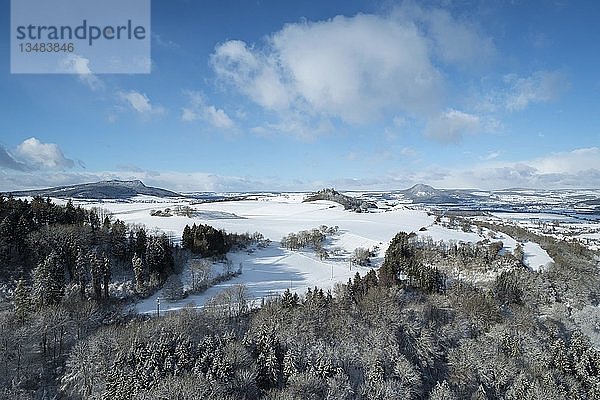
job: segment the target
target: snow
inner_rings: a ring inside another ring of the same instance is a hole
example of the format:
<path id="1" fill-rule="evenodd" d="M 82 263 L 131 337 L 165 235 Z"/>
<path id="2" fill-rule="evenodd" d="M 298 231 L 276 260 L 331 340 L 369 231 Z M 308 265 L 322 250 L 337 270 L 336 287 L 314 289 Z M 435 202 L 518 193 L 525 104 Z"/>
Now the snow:
<path id="1" fill-rule="evenodd" d="M 485 239 L 485 237 L 481 236 L 476 233 L 470 232 L 463 232 L 462 230 L 450 229 L 436 224 L 427 228 L 427 230 L 422 232 L 418 232 L 419 236 L 426 237 L 431 237 L 435 241 L 452 241 L 470 243 L 475 243 Z"/>
<path id="2" fill-rule="evenodd" d="M 334 260 L 321 261 L 312 254 L 285 250 L 274 244 L 265 249 L 256 251 L 250 255 L 244 252 L 233 253 L 229 255 L 235 269 L 242 262 L 242 274 L 234 278 L 211 287 L 199 295 L 192 295 L 180 301 L 174 302 L 161 301 L 161 311 L 173 311 L 189 305 L 199 307 L 223 290 L 238 284 L 244 284 L 248 290 L 250 300 L 256 303 L 271 296 L 279 294 L 289 289 L 303 295 L 309 287 L 318 287 L 324 290 L 333 290 L 335 283 L 340 282 L 347 282 L 357 271 L 363 275 L 371 268 L 354 266 L 350 269 L 348 261 Z M 136 304 L 136 310 L 141 313 L 151 313 L 156 312 L 157 298 L 162 296 L 161 290 L 154 295 Z"/>
<path id="3" fill-rule="evenodd" d="M 600 240 L 600 232 L 596 232 L 598 233 L 588 233 L 579 235 L 579 237 L 583 238 L 590 239 Z"/>
<path id="4" fill-rule="evenodd" d="M 539 271 L 545 269 L 548 265 L 554 261 L 544 249 L 537 243 L 527 241 L 525 242 L 520 242 L 523 248 L 524 258 L 524 264 L 531 269 L 535 271 Z M 503 241 L 503 250 L 507 250 L 514 252 L 518 243 L 515 239 L 503 233 L 496 233 L 498 240 Z"/>
<path id="5" fill-rule="evenodd" d="M 174 238 L 179 239 L 186 224 L 207 224 L 224 229 L 229 232 L 261 232 L 265 237 L 278 242 L 284 235 L 302 230 L 315 228 L 321 225 L 333 226 L 338 225 L 341 231 L 341 246 L 346 238 L 357 246 L 368 247 L 381 242 L 386 243 L 398 232 L 402 230 L 410 232 L 431 224 L 434 220 L 424 212 L 409 210 L 395 210 L 384 213 L 353 213 L 345 210 L 339 204 L 327 201 L 319 201 L 308 203 L 302 203 L 303 195 L 295 194 L 254 200 L 231 201 L 199 204 L 191 206 L 199 215 L 191 218 L 176 215 L 169 217 L 150 216 L 150 210 L 173 208 L 181 203 L 148 204 L 144 203 L 115 203 L 83 204 L 87 208 L 99 205 L 111 211 L 114 217 L 126 222 L 145 225 L 151 230 L 162 231 L 173 234 Z M 219 213 L 227 213 L 228 218 L 213 218 Z M 231 213 L 240 218 L 230 218 Z M 357 236 L 363 239 L 357 241 Z"/>
<path id="6" fill-rule="evenodd" d="M 553 260 L 544 249 L 542 249 L 540 245 L 536 243 L 528 241 L 524 243 L 523 247 L 525 256 L 524 257 L 524 263 L 534 271 L 539 271 L 544 269 L 549 265 L 547 264 L 553 263 Z"/>
<path id="7" fill-rule="evenodd" d="M 208 224 L 228 232 L 245 233 L 259 232 L 272 241 L 271 245 L 265 249 L 259 249 L 249 254 L 243 251 L 227 254 L 235 270 L 242 263 L 242 274 L 228 281 L 215 285 L 200 295 L 191 296 L 179 302 L 170 303 L 161 300 L 161 309 L 178 309 L 189 303 L 200 306 L 223 289 L 238 284 L 245 284 L 249 291 L 250 297 L 256 301 L 290 288 L 303 295 L 309 287 L 317 286 L 324 289 L 332 289 L 337 282 L 345 282 L 357 272 L 363 275 L 371 268 L 350 268 L 349 257 L 356 247 L 371 248 L 378 247 L 379 251 L 374 258 L 374 268 L 379 267 L 391 239 L 400 231 L 415 232 L 422 237 L 430 237 L 435 241 L 450 241 L 475 243 L 486 238 L 489 233 L 486 229 L 481 234 L 448 228 L 434 223 L 435 217 L 422 210 L 408 209 L 402 206 L 382 212 L 356 213 L 344 210 L 339 204 L 328 201 L 302 202 L 305 195 L 297 192 L 277 195 L 257 196 L 253 199 L 194 204 L 188 199 L 163 199 L 144 196 L 128 202 L 84 201 L 78 203 L 87 208 L 98 207 L 109 210 L 114 217 L 131 224 L 143 224 L 152 232 L 165 232 L 175 241 L 180 241 L 184 226 L 194 224 Z M 282 249 L 278 242 L 289 233 L 316 228 L 322 225 L 339 226 L 339 233 L 328 239 L 327 248 L 340 247 L 343 254 L 322 261 L 311 251 L 299 252 Z M 534 270 L 538 270 L 553 260 L 538 244 L 528 242 L 524 244 L 525 263 Z M 169 217 L 150 216 L 152 210 L 172 209 L 182 205 L 188 205 L 195 211 L 192 217 L 174 215 Z M 160 291 L 153 296 L 138 303 L 136 309 L 140 312 L 154 312 L 156 308 L 156 299 L 162 295 Z M 506 250 L 514 250 L 517 241 L 507 235 L 496 233 L 497 240 L 502 240 Z"/>

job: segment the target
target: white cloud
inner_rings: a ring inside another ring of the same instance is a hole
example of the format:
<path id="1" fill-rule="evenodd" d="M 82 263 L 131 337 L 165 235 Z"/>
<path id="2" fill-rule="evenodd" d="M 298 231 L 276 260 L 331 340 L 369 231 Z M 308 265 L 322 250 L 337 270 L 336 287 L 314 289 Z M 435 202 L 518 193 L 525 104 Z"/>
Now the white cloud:
<path id="1" fill-rule="evenodd" d="M 600 148 L 596 147 L 575 149 L 571 151 L 550 154 L 536 159 L 508 162 L 495 159 L 463 169 L 438 169 L 440 173 L 437 178 L 423 174 L 422 178 L 426 182 L 443 187 L 453 187 L 490 189 L 511 188 L 517 187 L 526 188 L 588 188 L 600 186 Z"/>
<path id="2" fill-rule="evenodd" d="M 481 122 L 478 116 L 453 109 L 449 109 L 437 117 L 430 120 L 427 125 L 425 131 L 426 136 L 444 143 L 455 143 L 461 141 L 464 134 L 472 134 L 477 132 L 481 127 Z"/>
<path id="3" fill-rule="evenodd" d="M 231 129 L 235 127 L 235 123 L 224 110 L 217 108 L 212 105 L 207 105 L 205 100 L 203 94 L 199 92 L 188 91 L 184 93 L 189 97 L 189 106 L 182 109 L 181 121 L 190 122 L 198 120 L 206 121 L 216 128 L 225 129 Z"/>
<path id="4" fill-rule="evenodd" d="M 290 89 L 284 82 L 274 58 L 256 53 L 243 41 L 231 40 L 217 46 L 211 57 L 211 63 L 218 76 L 225 81 L 232 83 L 235 87 L 258 104 L 265 108 L 278 110 L 287 108 L 291 101 L 292 94 Z"/>
<path id="5" fill-rule="evenodd" d="M 296 112 L 290 112 L 282 115 L 281 121 L 273 123 L 268 121 L 262 125 L 251 128 L 251 131 L 257 135 L 266 137 L 280 134 L 292 136 L 305 141 L 312 141 L 317 137 L 332 132 L 333 127 L 330 121 L 325 118 L 312 117 Z"/>
<path id="6" fill-rule="evenodd" d="M 218 109 L 211 105 L 205 108 L 205 111 L 208 117 L 208 121 L 214 126 L 220 128 L 224 128 L 228 129 L 234 127 L 234 123 L 226 113 L 222 109 Z"/>
<path id="7" fill-rule="evenodd" d="M 294 88 L 302 100 L 307 102 L 313 109 L 331 116 L 337 116 L 348 122 L 362 122 L 379 117 L 382 112 L 399 109 L 418 113 L 429 108 L 441 91 L 442 81 L 440 73 L 431 63 L 426 41 L 413 24 L 405 24 L 389 18 L 361 14 L 350 18 L 339 16 L 329 21 L 306 24 L 289 24 L 272 37 L 273 48 L 281 62 L 283 68 L 292 78 Z"/>
<path id="8" fill-rule="evenodd" d="M 159 34 L 157 34 L 153 33 L 152 35 L 153 43 L 158 45 L 161 47 L 169 49 L 177 49 L 181 47 L 179 44 L 169 39 L 165 39 L 164 37 Z"/>
<path id="9" fill-rule="evenodd" d="M 262 72 L 258 74 L 255 80 L 245 86 L 253 88 L 246 93 L 256 102 L 264 107 L 276 110 L 289 107 L 300 108 L 306 105 L 311 112 L 344 119 L 348 122 L 359 122 L 377 117 L 384 110 L 400 105 L 416 109 L 433 100 L 439 92 L 440 76 L 427 59 L 427 49 L 415 30 L 409 27 L 398 27 L 392 22 L 376 16 L 359 15 L 353 18 L 337 17 L 330 21 L 307 24 L 290 24 L 272 37 L 270 53 L 263 61 Z M 278 61 L 277 69 L 271 65 L 274 58 Z"/>
<path id="10" fill-rule="evenodd" d="M 529 105 L 533 103 L 547 102 L 555 100 L 568 86 L 567 80 L 561 72 L 555 71 L 538 71 L 527 77 L 520 77 L 514 74 L 507 75 L 504 79 L 509 88 L 506 95 L 505 104 L 506 108 L 510 111 L 520 111 L 524 109 Z"/>
<path id="11" fill-rule="evenodd" d="M 51 143 L 43 143 L 33 137 L 23 141 L 22 143 L 18 145 L 15 151 L 15 154 L 18 159 L 33 168 L 72 168 L 76 165 L 74 161 L 65 157 L 58 145 Z"/>
<path id="12" fill-rule="evenodd" d="M 104 84 L 92 71 L 89 66 L 90 60 L 84 57 L 74 54 L 69 54 L 62 62 L 61 68 L 64 72 L 77 74 L 79 80 L 85 84 L 92 90 L 104 89 Z"/>
<path id="13" fill-rule="evenodd" d="M 436 57 L 445 63 L 461 67 L 468 67 L 484 65 L 488 63 L 496 57 L 496 49 L 492 39 L 481 33 L 477 27 L 467 21 L 460 21 L 453 17 L 447 10 L 434 8 L 430 9 L 421 8 L 414 3 L 406 2 L 396 12 L 399 18 L 403 18 L 421 25 L 425 32 L 425 36 L 431 39 L 431 46 Z"/>
<path id="14" fill-rule="evenodd" d="M 135 110 L 140 113 L 146 113 L 152 111 L 152 107 L 149 99 L 146 95 L 132 90 L 133 91 L 127 92 L 120 92 L 119 97 L 123 100 L 129 103 L 131 107 Z"/>
<path id="15" fill-rule="evenodd" d="M 439 110 L 444 103 L 445 81 L 438 60 L 450 64 L 466 64 L 483 59 L 483 55 L 493 53 L 493 44 L 469 25 L 456 20 L 444 10 L 423 10 L 415 6 L 411 8 L 399 8 L 387 16 L 360 14 L 352 17 L 338 16 L 326 21 L 293 23 L 272 34 L 261 49 L 238 40 L 231 40 L 217 46 L 211 58 L 211 65 L 219 78 L 268 111 L 275 111 L 281 121 L 269 123 L 282 125 L 289 124 L 290 117 L 305 116 L 304 131 L 313 129 L 312 121 L 319 121 L 324 118 L 338 118 L 348 123 L 362 123 L 388 117 L 409 115 L 425 118 Z"/>
<path id="16" fill-rule="evenodd" d="M 494 160 L 498 158 L 502 154 L 498 151 L 492 151 L 494 152 L 489 152 L 485 155 L 480 158 L 483 160 Z"/>
<path id="17" fill-rule="evenodd" d="M 413 148 L 411 147 L 402 147 L 399 152 L 400 155 L 406 157 L 411 157 L 409 158 L 417 157 L 419 154 L 419 152 Z"/>
<path id="18" fill-rule="evenodd" d="M 184 108 L 183 107 L 182 112 L 181 120 L 185 122 L 191 122 L 200 119 L 200 116 L 195 111 L 190 108 Z"/>
<path id="19" fill-rule="evenodd" d="M 140 114 L 148 116 L 151 115 L 163 115 L 166 111 L 164 107 L 157 105 L 153 105 L 147 95 L 138 91 L 134 90 L 128 91 L 117 91 L 117 97 L 122 101 L 129 105 L 129 107 Z"/>
<path id="20" fill-rule="evenodd" d="M 556 153 L 545 157 L 534 160 L 531 164 L 541 173 L 547 174 L 560 173 L 577 173 L 593 169 L 600 170 L 600 148 L 596 147 L 582 148 L 567 152 Z"/>

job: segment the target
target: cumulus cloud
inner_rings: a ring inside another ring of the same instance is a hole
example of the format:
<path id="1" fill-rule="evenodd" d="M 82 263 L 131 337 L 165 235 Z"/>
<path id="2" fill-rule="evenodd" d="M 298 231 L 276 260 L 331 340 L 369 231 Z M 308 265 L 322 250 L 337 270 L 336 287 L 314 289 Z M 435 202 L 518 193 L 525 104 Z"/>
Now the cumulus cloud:
<path id="1" fill-rule="evenodd" d="M 289 24 L 271 37 L 268 48 L 263 53 L 250 49 L 245 43 L 238 41 L 227 42 L 217 47 L 213 56 L 213 65 L 218 75 L 235 83 L 242 93 L 258 104 L 270 110 L 282 110 L 306 107 L 310 112 L 340 118 L 348 122 L 361 122 L 375 118 L 384 110 L 399 107 L 416 111 L 434 102 L 440 92 L 442 84 L 440 74 L 429 61 L 426 43 L 414 27 L 400 25 L 388 19 L 371 15 L 359 15 L 351 18 L 339 16 L 329 21 L 305 24 Z"/>
<path id="2" fill-rule="evenodd" d="M 204 96 L 199 92 L 189 91 L 184 93 L 189 97 L 189 105 L 182 109 L 181 121 L 190 122 L 198 120 L 202 120 L 207 122 L 216 128 L 225 129 L 231 129 L 235 127 L 235 123 L 224 110 L 215 107 L 215 106 L 206 104 Z"/>
<path id="3" fill-rule="evenodd" d="M 566 88 L 568 85 L 565 75 L 558 71 L 538 71 L 527 77 L 523 77 L 513 74 L 505 76 L 504 81 L 509 87 L 506 95 L 505 104 L 506 108 L 510 111 L 520 111 L 524 109 L 529 105 L 533 103 L 547 102 L 555 100 Z"/>
<path id="4" fill-rule="evenodd" d="M 441 10 L 423 10 L 415 6 L 398 9 L 386 16 L 361 14 L 351 17 L 337 16 L 327 21 L 291 23 L 271 35 L 261 48 L 235 39 L 218 45 L 211 57 L 211 65 L 219 78 L 268 111 L 275 111 L 285 125 L 291 116 L 305 115 L 307 120 L 319 121 L 323 118 L 338 118 L 348 123 L 364 123 L 385 117 L 405 114 L 427 118 L 443 107 L 445 83 L 440 63 L 455 64 L 474 62 L 481 59 L 483 54 L 493 53 L 493 43 L 470 26 L 454 19 L 448 12 Z"/>
<path id="5" fill-rule="evenodd" d="M 476 133 L 481 127 L 481 122 L 478 116 L 453 109 L 449 109 L 435 118 L 429 121 L 424 132 L 427 136 L 441 142 L 446 143 L 459 142 L 462 138 L 464 134 L 469 134 Z"/>
<path id="6" fill-rule="evenodd" d="M 66 58 L 62 60 L 61 66 L 61 70 L 67 73 L 77 74 L 80 81 L 88 86 L 91 90 L 96 90 L 104 88 L 104 83 L 94 74 L 90 68 L 90 60 L 77 54 L 69 54 Z"/>
<path id="7" fill-rule="evenodd" d="M 427 108 L 441 92 L 442 84 L 441 76 L 430 60 L 426 41 L 414 26 L 388 18 L 361 14 L 350 18 L 339 16 L 329 21 L 309 24 L 289 24 L 272 37 L 273 48 L 285 69 L 292 78 L 294 87 L 299 97 L 314 109 L 332 116 L 337 116 L 348 122 L 361 122 L 378 117 L 382 111 L 399 109 L 420 112 Z"/>
<path id="8" fill-rule="evenodd" d="M 15 153 L 16 158 L 31 168 L 37 169 L 42 168 L 59 168 L 57 169 L 72 168 L 75 166 L 75 162 L 69 158 L 65 157 L 58 145 L 51 143 L 42 143 L 36 138 L 32 137 L 32 138 L 27 139 L 17 146 Z"/>
<path id="9" fill-rule="evenodd" d="M 146 116 L 155 115 L 163 115 L 166 111 L 164 107 L 152 104 L 152 103 L 147 95 L 138 91 L 134 90 L 128 91 L 118 91 L 117 96 L 120 100 L 124 102 L 132 109 L 138 113 Z"/>
<path id="10" fill-rule="evenodd" d="M 287 83 L 283 81 L 280 68 L 275 59 L 275 55 L 264 55 L 257 52 L 242 41 L 232 40 L 217 46 L 211 57 L 211 64 L 219 77 L 225 81 L 231 83 L 242 93 L 264 108 L 278 110 L 287 108 L 290 104 L 293 94 Z"/>

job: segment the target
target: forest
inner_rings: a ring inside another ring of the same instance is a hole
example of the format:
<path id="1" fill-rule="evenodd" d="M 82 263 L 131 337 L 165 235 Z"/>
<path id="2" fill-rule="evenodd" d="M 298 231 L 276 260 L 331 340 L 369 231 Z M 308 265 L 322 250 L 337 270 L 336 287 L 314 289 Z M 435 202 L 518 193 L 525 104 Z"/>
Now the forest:
<path id="1" fill-rule="evenodd" d="M 600 399 L 600 335 L 598 255 L 578 244 L 537 235 L 513 226 L 494 226 L 515 237 L 534 239 L 554 258 L 554 264 L 539 272 L 526 269 L 518 253 L 504 255 L 493 241 L 468 246 L 419 240 L 409 232 L 400 232 L 391 240 L 381 267 L 336 286 L 332 292 L 316 287 L 303 294 L 288 291 L 253 308 L 248 289 L 241 284 L 224 290 L 201 309 L 190 308 L 157 316 L 139 315 L 131 311 L 131 304 L 157 290 L 193 256 L 218 257 L 248 241 L 261 239 L 261 235 L 229 234 L 204 224 L 185 227 L 181 248 L 164 234 L 152 233 L 142 227 L 124 224 L 99 210 L 86 210 L 69 202 L 62 207 L 39 197 L 29 201 L 0 196 L 0 278 L 4 285 L 0 305 L 0 397 L 28 399 L 540 399 Z M 309 245 L 319 248 L 325 234 L 316 230 L 287 236 L 282 244 L 291 249 Z M 484 271 L 503 268 L 492 281 L 475 282 L 465 278 L 475 271 Z M 121 296 L 111 284 L 128 278 L 133 282 L 132 295 Z M 462 272 L 456 277 L 447 265 L 460 267 Z"/>

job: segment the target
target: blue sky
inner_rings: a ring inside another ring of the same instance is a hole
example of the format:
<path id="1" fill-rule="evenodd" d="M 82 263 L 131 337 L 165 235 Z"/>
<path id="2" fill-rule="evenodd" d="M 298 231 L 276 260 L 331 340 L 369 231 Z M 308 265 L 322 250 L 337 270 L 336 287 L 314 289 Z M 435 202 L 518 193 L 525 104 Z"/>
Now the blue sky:
<path id="1" fill-rule="evenodd" d="M 147 184 L 183 191 L 312 190 L 327 186 L 342 189 L 402 189 L 421 182 L 438 187 L 497 189 L 509 187 L 557 188 L 600 187 L 600 54 L 598 50 L 600 6 L 597 2 L 529 1 L 498 2 L 490 1 L 397 2 L 389 1 L 207 1 L 153 0 L 151 74 L 94 74 L 93 62 L 80 64 L 76 74 L 52 75 L 11 74 L 9 49 L 10 1 L 0 0 L 0 190 L 16 190 L 111 179 L 141 179 Z"/>

